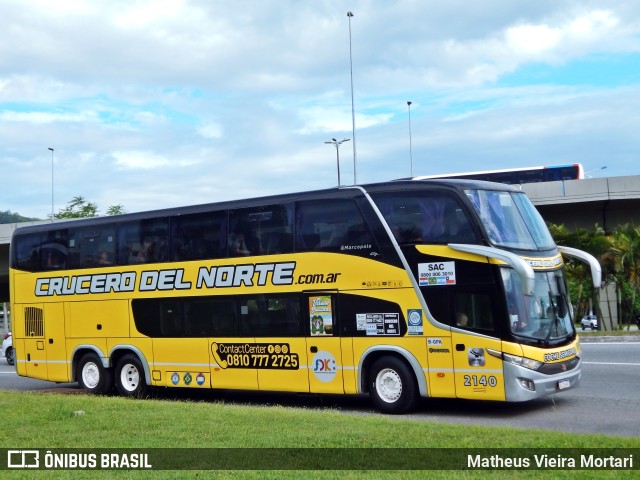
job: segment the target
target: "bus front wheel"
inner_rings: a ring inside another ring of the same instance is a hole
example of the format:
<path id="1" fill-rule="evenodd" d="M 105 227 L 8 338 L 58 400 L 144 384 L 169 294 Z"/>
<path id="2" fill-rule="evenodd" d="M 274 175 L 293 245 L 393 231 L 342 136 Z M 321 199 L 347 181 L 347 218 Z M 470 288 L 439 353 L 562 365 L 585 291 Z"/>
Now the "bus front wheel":
<path id="1" fill-rule="evenodd" d="M 397 414 L 405 413 L 415 405 L 417 398 L 417 394 L 416 383 L 412 373 L 405 363 L 395 357 L 382 357 L 374 362 L 371 369 L 370 380 L 370 393 L 372 401 L 377 408 L 384 413 Z"/>
<path id="2" fill-rule="evenodd" d="M 117 362 L 115 372 L 115 381 L 118 392 L 123 396 L 132 397 L 142 397 L 146 393 L 147 387 L 145 380 L 144 370 L 140 361 L 137 356 L 129 354 L 124 356 Z"/>
<path id="3" fill-rule="evenodd" d="M 77 379 L 80 386 L 86 391 L 90 393 L 99 394 L 107 393 L 111 389 L 112 383 L 112 379 L 110 370 L 104 367 L 99 357 L 93 353 L 88 353 L 83 356 L 78 364 L 77 375 Z"/>

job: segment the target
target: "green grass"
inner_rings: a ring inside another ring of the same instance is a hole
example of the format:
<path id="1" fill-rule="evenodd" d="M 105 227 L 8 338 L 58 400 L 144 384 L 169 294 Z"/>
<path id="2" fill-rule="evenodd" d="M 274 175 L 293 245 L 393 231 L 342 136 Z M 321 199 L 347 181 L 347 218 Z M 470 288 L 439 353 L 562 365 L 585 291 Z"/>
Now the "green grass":
<path id="1" fill-rule="evenodd" d="M 446 423 L 417 421 L 407 418 L 343 413 L 339 410 L 274 406 L 249 406 L 219 402 L 163 400 L 133 400 L 116 397 L 11 392 L 0 390 L 0 406 L 3 426 L 0 436 L 0 448 L 136 448 L 377 448 L 524 448 L 539 449 L 575 448 L 579 449 L 610 448 L 640 448 L 640 439 L 599 435 L 581 435 L 569 433 L 453 425 Z M 356 471 L 179 471 L 46 471 L 30 472 L 10 471 L 10 478 L 66 478 L 72 479 L 87 478 L 265 478 L 269 479 L 316 478 L 376 479 L 381 478 L 425 478 L 425 472 L 411 471 L 376 472 Z M 428 471 L 429 478 L 530 478 L 634 478 L 633 472 L 625 471 L 466 471 Z"/>

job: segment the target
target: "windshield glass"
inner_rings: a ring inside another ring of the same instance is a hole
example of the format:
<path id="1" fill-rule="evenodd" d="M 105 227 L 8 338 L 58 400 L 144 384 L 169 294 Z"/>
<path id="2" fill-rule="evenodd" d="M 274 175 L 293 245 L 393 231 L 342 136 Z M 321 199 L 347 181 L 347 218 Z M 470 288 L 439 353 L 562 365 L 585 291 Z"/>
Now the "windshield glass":
<path id="1" fill-rule="evenodd" d="M 535 272 L 535 288 L 533 296 L 523 296 L 519 275 L 512 269 L 502 267 L 501 271 L 506 293 L 510 318 L 509 323 L 512 334 L 522 337 L 530 337 L 537 343 L 556 343 L 575 333 L 572 319 L 573 315 L 566 287 L 564 275 L 562 269 L 551 272 Z"/>
<path id="2" fill-rule="evenodd" d="M 526 195 L 522 193 L 503 191 L 481 190 L 464 190 L 480 218 L 489 238 L 493 244 L 503 247 L 526 250 L 542 250 L 554 248 L 554 242 L 544 221 Z"/>

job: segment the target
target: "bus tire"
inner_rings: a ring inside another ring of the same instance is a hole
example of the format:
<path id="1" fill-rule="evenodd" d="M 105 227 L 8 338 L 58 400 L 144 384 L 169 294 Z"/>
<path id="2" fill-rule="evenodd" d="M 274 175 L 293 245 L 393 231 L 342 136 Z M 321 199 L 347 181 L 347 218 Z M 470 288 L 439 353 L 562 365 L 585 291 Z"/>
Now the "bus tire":
<path id="1" fill-rule="evenodd" d="M 147 388 L 144 371 L 142 364 L 136 355 L 128 354 L 118 360 L 115 369 L 115 382 L 117 390 L 122 396 L 139 398 L 144 396 L 147 392 Z"/>
<path id="2" fill-rule="evenodd" d="M 77 380 L 82 389 L 93 394 L 101 394 L 108 393 L 112 387 L 112 377 L 110 369 L 104 367 L 99 357 L 94 353 L 87 353 L 81 358 L 77 368 Z"/>
<path id="3" fill-rule="evenodd" d="M 394 414 L 401 414 L 410 410 L 415 404 L 417 400 L 417 393 L 416 382 L 411 371 L 405 363 L 396 357 L 386 356 L 375 361 L 372 366 L 370 372 L 370 394 L 372 401 L 376 408 L 385 413 Z"/>

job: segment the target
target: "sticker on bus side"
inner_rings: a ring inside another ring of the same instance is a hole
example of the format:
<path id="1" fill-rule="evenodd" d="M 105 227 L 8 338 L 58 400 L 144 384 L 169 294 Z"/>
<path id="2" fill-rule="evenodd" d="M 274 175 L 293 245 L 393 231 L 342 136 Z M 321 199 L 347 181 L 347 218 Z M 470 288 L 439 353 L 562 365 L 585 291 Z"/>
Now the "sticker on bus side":
<path id="1" fill-rule="evenodd" d="M 423 330 L 422 309 L 410 309 L 407 316 L 408 318 L 408 335 L 423 335 Z"/>
<path id="2" fill-rule="evenodd" d="M 366 336 L 371 336 L 400 335 L 399 313 L 366 313 L 364 314 L 356 314 L 357 330 L 366 331 Z"/>
<path id="3" fill-rule="evenodd" d="M 289 344 L 285 343 L 220 343 L 214 342 L 211 346 L 211 351 L 214 358 L 219 367 L 223 369 L 232 368 L 267 369 L 299 370 L 299 358 L 297 353 L 291 353 Z"/>
<path id="4" fill-rule="evenodd" d="M 312 336 L 333 335 L 333 317 L 331 297 L 328 295 L 323 295 L 309 297 L 310 330 Z"/>
<path id="5" fill-rule="evenodd" d="M 452 261 L 448 262 L 440 262 L 422 263 L 418 264 L 419 286 L 453 285 L 456 284 L 455 262 Z"/>
<path id="6" fill-rule="evenodd" d="M 315 377 L 322 382 L 325 383 L 331 382 L 336 377 L 337 363 L 334 356 L 330 352 L 324 351 L 319 351 L 314 356 L 312 360 L 312 366 Z"/>

